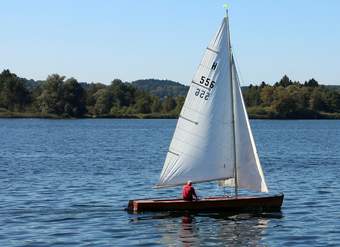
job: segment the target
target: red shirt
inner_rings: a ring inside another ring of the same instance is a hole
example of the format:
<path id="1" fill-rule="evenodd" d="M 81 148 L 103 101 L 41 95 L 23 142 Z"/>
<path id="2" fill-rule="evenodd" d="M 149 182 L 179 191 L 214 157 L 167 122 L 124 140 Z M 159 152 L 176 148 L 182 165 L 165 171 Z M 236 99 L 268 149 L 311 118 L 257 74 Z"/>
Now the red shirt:
<path id="1" fill-rule="evenodd" d="M 182 195 L 184 200 L 188 200 L 191 201 L 193 200 L 193 196 L 197 197 L 196 196 L 196 194 L 194 188 L 190 185 L 187 184 L 183 186 Z"/>

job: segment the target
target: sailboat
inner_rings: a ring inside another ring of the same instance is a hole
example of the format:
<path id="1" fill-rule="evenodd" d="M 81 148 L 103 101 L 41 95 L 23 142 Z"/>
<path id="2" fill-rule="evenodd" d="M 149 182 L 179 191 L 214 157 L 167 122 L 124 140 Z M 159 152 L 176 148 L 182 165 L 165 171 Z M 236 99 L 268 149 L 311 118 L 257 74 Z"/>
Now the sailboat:
<path id="1" fill-rule="evenodd" d="M 264 175 L 257 152 L 241 90 L 239 79 L 231 46 L 230 38 L 228 10 L 217 32 L 213 37 L 205 51 L 202 59 L 192 81 L 178 120 L 176 128 L 166 157 L 157 188 L 177 186 L 183 185 L 189 180 L 195 183 L 218 181 L 224 185 L 234 187 L 235 191 L 234 196 L 226 196 L 203 198 L 197 201 L 185 201 L 181 199 L 153 199 L 129 200 L 128 210 L 136 212 L 143 211 L 224 211 L 228 212 L 253 211 L 280 211 L 283 200 L 284 194 L 273 195 L 249 196 L 239 195 L 239 189 L 243 189 L 261 192 L 269 192 L 266 184 Z"/>

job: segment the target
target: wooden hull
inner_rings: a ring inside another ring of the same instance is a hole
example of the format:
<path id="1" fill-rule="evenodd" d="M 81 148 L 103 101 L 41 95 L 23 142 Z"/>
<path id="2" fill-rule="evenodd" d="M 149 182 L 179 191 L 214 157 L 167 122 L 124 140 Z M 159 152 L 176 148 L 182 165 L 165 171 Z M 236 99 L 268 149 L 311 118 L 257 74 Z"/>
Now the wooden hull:
<path id="1" fill-rule="evenodd" d="M 128 206 L 127 210 L 131 212 L 156 211 L 180 211 L 203 212 L 223 212 L 227 213 L 248 212 L 280 212 L 284 196 L 282 193 L 278 195 L 270 196 L 238 196 L 237 198 L 233 197 L 214 197 L 204 198 L 197 201 L 185 201 L 181 199 L 146 199 L 130 200 Z"/>

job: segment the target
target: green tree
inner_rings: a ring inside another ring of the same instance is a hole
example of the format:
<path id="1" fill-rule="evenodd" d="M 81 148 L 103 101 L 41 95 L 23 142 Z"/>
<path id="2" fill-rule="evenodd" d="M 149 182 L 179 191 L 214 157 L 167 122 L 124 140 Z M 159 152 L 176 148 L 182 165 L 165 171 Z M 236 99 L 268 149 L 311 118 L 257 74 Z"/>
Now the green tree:
<path id="1" fill-rule="evenodd" d="M 318 87 L 319 85 L 317 81 L 313 78 L 311 79 L 310 80 L 305 82 L 304 85 L 308 87 Z"/>
<path id="2" fill-rule="evenodd" d="M 136 110 L 138 113 L 142 113 L 144 114 L 149 113 L 151 112 L 150 101 L 146 98 L 139 98 L 136 103 L 135 108 L 136 106 Z"/>
<path id="3" fill-rule="evenodd" d="M 261 96 L 260 94 L 261 88 L 257 86 L 253 86 L 251 83 L 250 86 L 246 89 L 245 89 L 243 94 L 244 96 L 245 104 L 248 106 L 256 106 L 261 104 Z"/>
<path id="4" fill-rule="evenodd" d="M 260 87 L 261 89 L 267 86 L 267 84 L 263 81 L 262 80 Z"/>
<path id="5" fill-rule="evenodd" d="M 323 92 L 324 96 L 324 100 L 323 100 L 326 107 L 325 108 L 326 111 L 329 112 L 337 112 L 339 111 L 340 101 L 340 95 L 338 92 L 332 91 L 328 89 L 324 89 Z"/>
<path id="6" fill-rule="evenodd" d="M 110 88 L 112 92 L 114 99 L 114 103 L 118 105 L 120 107 L 127 106 L 127 107 L 132 105 L 136 103 L 135 98 L 137 97 L 136 92 L 136 88 L 132 86 L 132 85 L 128 83 L 124 83 L 120 80 L 118 79 L 114 79 L 111 84 Z"/>
<path id="7" fill-rule="evenodd" d="M 175 114 L 179 116 L 180 113 L 185 101 L 185 97 L 181 96 L 177 96 L 179 97 L 176 97 L 176 106 L 175 111 L 174 109 Z"/>
<path id="8" fill-rule="evenodd" d="M 90 114 L 95 114 L 94 107 L 96 103 L 96 99 L 95 95 L 98 90 L 106 88 L 106 85 L 99 83 L 90 83 L 85 88 L 86 106 L 86 111 Z"/>
<path id="9" fill-rule="evenodd" d="M 142 114 L 151 113 L 151 106 L 152 100 L 151 96 L 147 93 L 143 91 L 141 91 L 140 93 L 139 91 L 136 101 L 135 108 L 138 113 L 144 113 Z"/>
<path id="10" fill-rule="evenodd" d="M 113 105 L 113 95 L 111 91 L 107 88 L 104 88 L 97 91 L 94 96 L 96 100 L 96 102 L 94 108 L 94 113 L 98 115 L 107 114 L 109 113 Z"/>
<path id="11" fill-rule="evenodd" d="M 76 79 L 72 78 L 70 78 L 65 81 L 63 85 L 63 93 L 64 109 L 64 113 L 69 116 L 75 117 L 79 117 L 83 115 L 86 111 L 86 100 L 85 91 L 82 86 L 78 83 Z"/>
<path id="12" fill-rule="evenodd" d="M 289 86 L 285 88 L 281 86 L 276 88 L 274 96 L 275 100 L 273 102 L 273 107 L 277 115 L 282 118 L 297 118 L 310 115 L 312 113 L 308 109 L 308 90 L 303 89 L 298 85 L 294 84 Z"/>
<path id="13" fill-rule="evenodd" d="M 159 98 L 159 97 L 156 96 L 154 97 L 153 98 L 151 106 L 151 110 L 153 113 L 157 113 L 161 112 L 162 106 L 161 102 Z"/>
<path id="14" fill-rule="evenodd" d="M 24 110 L 25 106 L 30 103 L 30 99 L 31 100 L 29 91 L 25 87 L 24 80 L 18 77 L 12 73 L 8 70 L 4 70 L 0 75 L 0 106 L 7 109 L 11 111 L 20 111 Z"/>
<path id="15" fill-rule="evenodd" d="M 272 103 L 274 99 L 274 88 L 272 86 L 268 86 L 268 85 L 262 88 L 260 92 L 260 98 L 264 106 L 270 106 Z"/>
<path id="16" fill-rule="evenodd" d="M 168 113 L 175 109 L 176 105 L 176 102 L 173 97 L 169 96 L 165 98 L 162 103 L 162 112 L 164 113 Z"/>
<path id="17" fill-rule="evenodd" d="M 53 74 L 48 76 L 46 81 L 43 83 L 42 88 L 42 92 L 40 96 L 39 96 L 37 100 L 38 102 L 38 106 L 39 110 L 43 113 L 47 113 L 62 114 L 64 111 L 64 105 L 65 103 L 63 99 L 63 84 L 65 77 L 66 76 L 61 76 L 57 74 Z"/>
<path id="18" fill-rule="evenodd" d="M 324 101 L 324 97 L 322 91 L 316 88 L 312 91 L 312 92 L 310 96 L 309 103 L 309 108 L 314 111 L 322 111 L 326 109 L 326 105 Z"/>
<path id="19" fill-rule="evenodd" d="M 289 117 L 293 116 L 296 111 L 297 107 L 296 99 L 285 94 L 281 94 L 273 103 L 274 110 L 276 111 L 277 115 L 283 118 Z"/>
<path id="20" fill-rule="evenodd" d="M 275 83 L 275 86 L 278 87 L 278 86 L 287 87 L 291 85 L 293 85 L 293 83 L 289 78 L 287 75 L 284 75 L 279 82 Z"/>

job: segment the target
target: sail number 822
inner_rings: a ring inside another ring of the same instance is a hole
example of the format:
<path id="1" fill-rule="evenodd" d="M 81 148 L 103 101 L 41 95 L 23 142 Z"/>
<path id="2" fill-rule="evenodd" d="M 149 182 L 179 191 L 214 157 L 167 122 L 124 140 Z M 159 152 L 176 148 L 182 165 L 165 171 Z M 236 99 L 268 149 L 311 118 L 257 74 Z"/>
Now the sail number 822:
<path id="1" fill-rule="evenodd" d="M 203 99 L 204 98 L 206 100 L 208 100 L 210 95 L 208 91 L 202 90 L 198 88 L 197 88 L 195 92 L 195 96 L 197 96 Z"/>

